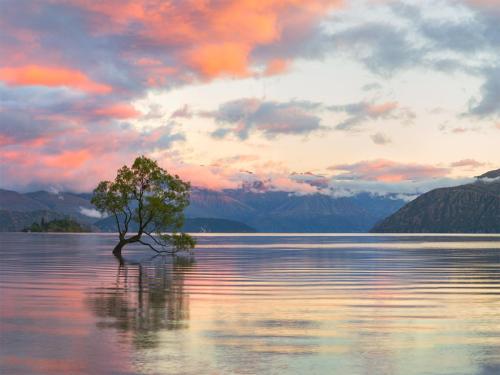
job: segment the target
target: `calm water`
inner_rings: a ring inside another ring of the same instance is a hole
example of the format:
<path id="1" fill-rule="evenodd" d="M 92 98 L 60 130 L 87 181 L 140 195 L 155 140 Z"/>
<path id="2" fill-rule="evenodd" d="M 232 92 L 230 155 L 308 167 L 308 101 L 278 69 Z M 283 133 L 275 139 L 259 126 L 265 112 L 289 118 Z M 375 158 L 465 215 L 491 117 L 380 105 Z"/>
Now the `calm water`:
<path id="1" fill-rule="evenodd" d="M 150 260 L 148 250 L 133 246 L 125 249 L 126 265 L 120 266 L 110 252 L 116 238 L 108 235 L 24 234 L 0 234 L 0 374 L 371 374 L 467 374 L 500 375 L 500 237 L 488 236 L 228 236 L 202 236 L 194 260 L 157 257 Z"/>

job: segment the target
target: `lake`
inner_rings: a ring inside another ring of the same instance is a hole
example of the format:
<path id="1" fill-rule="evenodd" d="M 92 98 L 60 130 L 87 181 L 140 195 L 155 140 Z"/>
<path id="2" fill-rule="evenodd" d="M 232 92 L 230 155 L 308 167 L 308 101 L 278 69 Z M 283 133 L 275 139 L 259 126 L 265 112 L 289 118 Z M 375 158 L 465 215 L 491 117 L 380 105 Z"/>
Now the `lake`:
<path id="1" fill-rule="evenodd" d="M 121 265 L 111 254 L 116 236 L 96 234 L 56 234 L 2 233 L 0 237 L 0 374 L 383 374 L 463 374 L 500 375 L 500 236 L 488 235 L 274 235 L 200 235 L 194 259 L 154 256 L 147 248 L 132 245 L 124 249 L 125 264 Z"/>

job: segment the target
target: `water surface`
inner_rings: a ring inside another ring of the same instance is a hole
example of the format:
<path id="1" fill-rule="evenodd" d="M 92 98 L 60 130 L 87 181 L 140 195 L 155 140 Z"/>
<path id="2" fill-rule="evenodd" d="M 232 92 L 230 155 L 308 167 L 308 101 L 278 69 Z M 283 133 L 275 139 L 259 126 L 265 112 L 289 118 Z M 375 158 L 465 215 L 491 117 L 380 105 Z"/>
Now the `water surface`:
<path id="1" fill-rule="evenodd" d="M 200 237 L 194 261 L 186 258 L 155 257 L 145 248 L 133 246 L 125 248 L 126 264 L 122 265 L 109 253 L 116 239 L 111 235 L 83 234 L 0 234 L 0 374 L 361 374 L 467 374 L 500 375 L 500 236 L 424 235 L 413 236 L 329 235 L 205 235 Z"/>

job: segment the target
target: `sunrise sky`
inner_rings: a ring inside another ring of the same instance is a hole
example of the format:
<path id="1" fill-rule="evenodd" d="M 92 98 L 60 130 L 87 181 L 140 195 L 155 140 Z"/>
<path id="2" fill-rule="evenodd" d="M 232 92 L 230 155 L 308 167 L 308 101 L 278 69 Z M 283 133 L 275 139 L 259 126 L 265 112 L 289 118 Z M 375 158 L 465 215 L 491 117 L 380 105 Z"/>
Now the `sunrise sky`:
<path id="1" fill-rule="evenodd" d="M 398 1 L 255 0 L 115 1 L 57 0 L 35 1 L 4 0 L 0 4 L 0 187 L 28 192 L 35 189 L 90 191 L 99 180 L 113 178 L 119 166 L 131 163 L 139 153 L 154 157 L 164 167 L 199 186 L 216 189 L 233 188 L 260 180 L 266 188 L 304 193 L 319 191 L 339 196 L 359 191 L 415 194 L 434 187 L 459 184 L 500 164 L 500 0 Z"/>

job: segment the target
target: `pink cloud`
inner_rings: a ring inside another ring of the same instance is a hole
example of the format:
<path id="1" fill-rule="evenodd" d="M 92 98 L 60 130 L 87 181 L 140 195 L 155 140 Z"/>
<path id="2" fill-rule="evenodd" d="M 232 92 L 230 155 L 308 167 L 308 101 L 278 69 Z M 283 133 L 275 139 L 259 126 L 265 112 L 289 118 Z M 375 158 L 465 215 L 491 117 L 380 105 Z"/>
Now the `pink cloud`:
<path id="1" fill-rule="evenodd" d="M 93 34 L 105 36 L 128 33 L 132 33 L 131 37 L 140 44 L 131 45 L 127 54 L 132 56 L 151 45 L 166 51 L 177 60 L 174 69 L 180 65 L 191 70 L 205 80 L 226 75 L 239 77 L 258 73 L 254 68 L 255 63 L 266 65 L 266 74 L 278 74 L 284 71 L 284 60 L 279 57 L 261 62 L 255 60 L 252 52 L 260 46 L 264 46 L 281 43 L 285 34 L 307 35 L 309 30 L 330 10 L 341 6 L 342 0 L 311 0 L 306 2 L 294 0 L 233 1 L 213 2 L 198 0 L 180 2 L 116 0 L 101 2 L 91 2 L 83 0 L 69 0 L 68 3 L 81 9 L 89 17 Z M 163 67 L 171 68 L 162 57 L 142 56 L 136 60 L 136 65 L 149 71 L 149 83 L 161 81 L 160 77 L 155 74 Z"/>
<path id="2" fill-rule="evenodd" d="M 83 73 L 74 69 L 55 67 L 49 67 L 37 65 L 27 65 L 18 67 L 8 67 L 0 68 L 0 80 L 12 86 L 29 86 L 68 87 L 95 94 L 104 94 L 109 93 L 113 90 L 110 86 L 98 83 L 91 80 Z"/>
<path id="3" fill-rule="evenodd" d="M 96 108 L 93 113 L 95 115 L 99 117 L 112 118 L 120 119 L 135 118 L 139 116 L 140 114 L 134 107 L 128 104 L 114 104 L 107 107 Z"/>
<path id="4" fill-rule="evenodd" d="M 46 166 L 64 170 L 72 169 L 80 167 L 87 161 L 92 157 L 89 150 L 81 149 L 83 150 L 71 151 L 66 151 L 62 153 L 55 155 L 46 155 L 43 162 Z"/>
<path id="5" fill-rule="evenodd" d="M 352 164 L 336 165 L 329 167 L 330 170 L 344 172 L 336 178 L 358 179 L 370 181 L 391 182 L 396 182 L 434 178 L 443 177 L 449 174 L 450 170 L 447 168 L 437 167 L 432 165 L 428 165 L 409 163 L 401 163 L 383 159 L 377 159 L 375 160 L 363 161 Z"/>
<path id="6" fill-rule="evenodd" d="M 66 190 L 79 191 L 91 191 L 98 180 L 113 178 L 117 170 L 129 158 L 120 153 L 102 153 L 96 158 L 92 150 L 84 148 L 72 151 L 66 151 L 52 155 L 44 154 L 41 148 L 32 148 L 25 151 L 1 151 L 0 156 L 4 162 L 2 168 L 2 175 L 9 175 L 8 188 L 17 188 L 25 186 L 44 187 L 58 185 Z"/>
<path id="7" fill-rule="evenodd" d="M 472 5 L 486 7 L 491 8 L 500 6 L 500 0 L 465 0 L 467 3 Z"/>
<path id="8" fill-rule="evenodd" d="M 126 122 L 142 115 L 130 104 L 151 88 L 169 88 L 194 82 L 210 80 L 220 77 L 242 77 L 280 74 L 286 70 L 301 51 L 293 52 L 291 48 L 312 38 L 318 24 L 332 10 L 342 5 L 340 0 L 314 0 L 210 1 L 200 0 L 168 2 L 157 0 L 112 0 L 101 2 L 82 0 L 54 0 L 46 3 L 15 2 L 0 15 L 0 23 L 7 38 L 0 38 L 0 81 L 5 84 L 12 99 L 6 100 L 0 120 L 0 153 L 8 159 L 1 168 L 2 177 L 12 186 L 60 183 L 72 189 L 85 190 L 140 153 L 149 154 L 168 147 L 173 141 L 182 139 L 182 134 L 173 132 L 166 126 L 147 132 L 135 130 Z M 186 167 L 177 162 L 176 168 L 183 170 L 197 183 L 208 186 L 235 186 L 238 172 L 202 171 L 196 167 Z M 266 133 L 289 131 L 285 123 L 268 123 L 261 130 Z M 61 26 L 55 19 L 75 20 L 70 29 Z M 297 113 L 281 111 L 281 117 L 297 117 Z M 301 116 L 316 128 L 316 118 Z M 23 22 L 18 22 L 18 14 L 23 15 Z M 272 52 L 262 52 L 261 48 L 269 48 Z M 21 112 L 25 117 L 13 116 Z M 25 94 L 27 101 L 20 99 Z"/>
<path id="9" fill-rule="evenodd" d="M 288 60 L 284 59 L 277 58 L 269 61 L 264 72 L 264 75 L 269 76 L 280 74 L 284 72 L 286 72 L 289 67 L 290 63 Z"/>
<path id="10" fill-rule="evenodd" d="M 396 102 L 385 102 L 387 103 L 377 104 L 372 104 L 367 106 L 367 111 L 370 115 L 375 116 L 380 116 L 385 114 L 391 112 L 397 108 L 398 108 L 398 103 Z"/>
<path id="11" fill-rule="evenodd" d="M 333 111 L 346 113 L 347 117 L 336 126 L 337 130 L 356 131 L 360 126 L 364 125 L 368 121 L 384 119 L 398 119 L 404 123 L 411 123 L 416 115 L 412 111 L 405 107 L 403 107 L 397 102 L 389 102 L 377 103 L 362 101 L 360 102 L 355 102 L 342 105 L 332 105 L 327 108 Z"/>
<path id="12" fill-rule="evenodd" d="M 3 187 L 17 189 L 29 186 L 44 187 L 56 184 L 65 189 L 79 191 L 88 191 L 93 189 L 99 180 L 113 178 L 117 169 L 124 164 L 129 163 L 139 154 L 143 153 L 148 154 L 159 148 L 168 148 L 173 142 L 182 141 L 183 136 L 170 126 L 163 126 L 150 130 L 140 131 L 120 123 L 111 122 L 105 125 L 99 122 L 87 126 L 72 126 L 57 134 L 40 134 L 26 140 L 8 144 L 0 148 L 0 157 L 3 162 L 0 167 L 0 175 L 9 177 L 3 181 Z"/>

